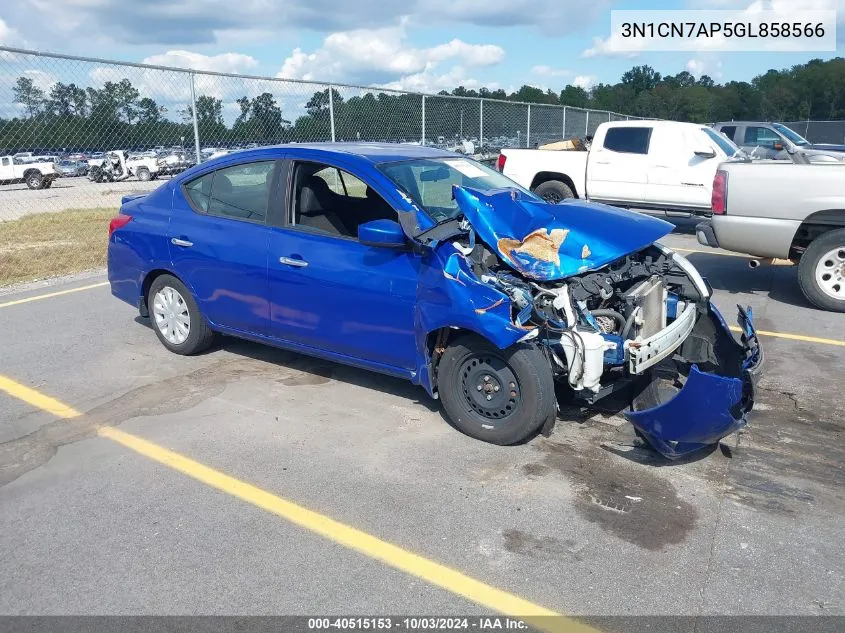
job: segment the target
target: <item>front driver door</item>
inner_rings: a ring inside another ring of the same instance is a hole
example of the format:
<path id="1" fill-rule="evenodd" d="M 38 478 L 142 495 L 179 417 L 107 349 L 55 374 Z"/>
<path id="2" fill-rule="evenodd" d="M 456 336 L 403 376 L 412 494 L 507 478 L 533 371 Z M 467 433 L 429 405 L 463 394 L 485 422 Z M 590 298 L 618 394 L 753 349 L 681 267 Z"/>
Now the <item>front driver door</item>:
<path id="1" fill-rule="evenodd" d="M 284 225 L 271 229 L 268 265 L 271 327 L 274 338 L 376 364 L 391 373 L 406 374 L 416 368 L 414 315 L 420 258 L 410 250 L 368 246 L 357 241 L 357 224 L 379 218 L 397 219 L 397 214 L 384 199 L 348 170 L 321 163 L 299 161 L 293 164 L 288 193 L 288 212 Z"/>

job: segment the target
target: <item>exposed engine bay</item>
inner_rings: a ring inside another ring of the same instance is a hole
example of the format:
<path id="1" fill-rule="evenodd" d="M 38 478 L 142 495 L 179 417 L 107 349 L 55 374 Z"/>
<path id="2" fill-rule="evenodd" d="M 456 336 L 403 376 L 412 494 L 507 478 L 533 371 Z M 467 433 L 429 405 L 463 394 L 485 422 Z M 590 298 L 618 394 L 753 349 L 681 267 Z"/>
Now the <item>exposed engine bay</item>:
<path id="1" fill-rule="evenodd" d="M 500 258 L 481 243 L 476 243 L 471 234 L 468 240 L 452 242 L 472 264 L 473 271 L 482 282 L 492 285 L 510 298 L 513 324 L 527 331 L 524 340 L 535 339 L 547 348 L 556 378 L 566 381 L 585 400 L 592 402 L 610 393 L 618 386 L 610 383 L 642 374 L 668 357 L 683 344 L 695 326 L 699 305 L 707 302 L 708 298 L 670 251 L 658 246 L 651 246 L 639 252 L 626 255 L 600 269 L 556 281 L 536 281 L 527 279 L 502 263 Z M 602 377 L 613 368 L 620 369 L 613 376 Z"/>

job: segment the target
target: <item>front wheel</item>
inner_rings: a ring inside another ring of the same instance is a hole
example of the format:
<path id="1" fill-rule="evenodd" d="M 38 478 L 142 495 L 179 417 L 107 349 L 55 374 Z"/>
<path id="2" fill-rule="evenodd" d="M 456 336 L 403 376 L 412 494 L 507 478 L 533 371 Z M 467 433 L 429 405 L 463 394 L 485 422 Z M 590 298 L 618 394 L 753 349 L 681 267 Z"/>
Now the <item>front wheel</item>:
<path id="1" fill-rule="evenodd" d="M 845 312 L 845 229 L 839 229 L 825 233 L 810 243 L 799 263 L 798 272 L 799 285 L 807 299 L 816 306 L 822 309 L 839 312 Z"/>
<path id="2" fill-rule="evenodd" d="M 172 352 L 182 355 L 196 354 L 208 348 L 213 342 L 214 334 L 203 317 L 195 300 L 185 285 L 175 277 L 166 274 L 158 277 L 151 284 L 147 299 L 147 304 L 154 331 L 163 345 Z"/>
<path id="3" fill-rule="evenodd" d="M 520 442 L 532 436 L 547 422 L 554 419 L 556 411 L 554 380 L 547 358 L 535 345 L 519 344 L 501 351 L 487 340 L 475 335 L 464 335 L 454 341 L 445 351 L 438 367 L 438 390 L 447 416 L 458 429 L 471 437 L 495 444 L 508 445 Z"/>
<path id="4" fill-rule="evenodd" d="M 152 180 L 152 174 L 148 168 L 143 167 L 137 170 L 137 176 L 140 181 L 148 181 Z"/>

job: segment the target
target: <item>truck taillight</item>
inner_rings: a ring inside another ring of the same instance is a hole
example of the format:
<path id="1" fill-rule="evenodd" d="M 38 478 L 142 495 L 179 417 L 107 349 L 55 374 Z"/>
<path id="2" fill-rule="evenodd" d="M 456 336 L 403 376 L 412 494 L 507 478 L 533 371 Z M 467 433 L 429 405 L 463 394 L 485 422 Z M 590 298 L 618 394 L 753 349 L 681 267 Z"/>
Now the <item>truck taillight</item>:
<path id="1" fill-rule="evenodd" d="M 712 213 L 720 215 L 726 214 L 727 200 L 728 172 L 722 170 L 718 170 L 715 175 L 712 189 L 711 208 Z"/>
<path id="2" fill-rule="evenodd" d="M 500 173 L 503 172 L 506 163 L 507 157 L 503 154 L 500 153 L 497 159 L 497 169 Z"/>
<path id="3" fill-rule="evenodd" d="M 110 238 L 114 232 L 116 230 L 125 226 L 132 220 L 132 216 L 123 214 L 119 214 L 110 220 L 108 232 Z"/>

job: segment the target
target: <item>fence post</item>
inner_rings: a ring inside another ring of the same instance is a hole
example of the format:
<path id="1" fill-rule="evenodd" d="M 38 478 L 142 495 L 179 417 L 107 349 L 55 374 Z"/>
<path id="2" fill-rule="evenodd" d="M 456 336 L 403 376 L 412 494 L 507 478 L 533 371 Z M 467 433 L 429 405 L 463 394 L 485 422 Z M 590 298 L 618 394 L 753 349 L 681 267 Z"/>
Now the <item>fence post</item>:
<path id="1" fill-rule="evenodd" d="M 532 105 L 528 104 L 527 111 L 527 115 L 526 138 L 526 148 L 530 148 L 530 138 L 531 116 L 531 106 Z"/>
<path id="2" fill-rule="evenodd" d="M 589 120 L 590 110 L 586 110 L 585 125 L 585 139 L 589 134 Z"/>
<path id="3" fill-rule="evenodd" d="M 196 161 L 199 165 L 201 161 L 201 151 L 198 124 L 195 89 L 194 74 L 193 72 L 189 73 L 192 117 L 195 146 Z"/>
<path id="4" fill-rule="evenodd" d="M 566 139 L 566 118 L 567 108 L 564 104 L 563 109 L 563 113 L 562 134 L 562 139 Z"/>
<path id="5" fill-rule="evenodd" d="M 478 138 L 479 148 L 483 147 L 483 99 L 479 99 L 479 134 Z"/>
<path id="6" fill-rule="evenodd" d="M 421 145 L 425 146 L 426 142 L 426 96 L 422 95 L 421 123 L 421 130 L 422 134 L 421 141 Z"/>
<path id="7" fill-rule="evenodd" d="M 330 122 L 331 134 L 331 141 L 334 142 L 336 141 L 335 127 L 335 120 L 333 102 L 333 89 L 332 85 L 329 85 L 328 88 Z"/>

